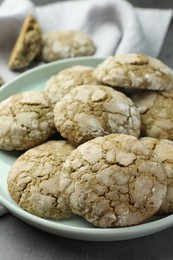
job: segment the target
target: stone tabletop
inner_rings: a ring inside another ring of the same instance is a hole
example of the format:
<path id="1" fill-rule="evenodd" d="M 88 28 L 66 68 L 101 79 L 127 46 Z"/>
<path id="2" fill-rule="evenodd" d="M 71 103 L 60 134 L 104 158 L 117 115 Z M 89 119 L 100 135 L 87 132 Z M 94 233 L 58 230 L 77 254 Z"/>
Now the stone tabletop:
<path id="1" fill-rule="evenodd" d="M 0 218 L 0 259 L 7 260 L 65 260 L 106 260 L 110 259 L 123 260 L 169 260 L 173 259 L 173 227 L 152 235 L 141 238 L 126 241 L 106 242 L 96 242 L 78 241 L 57 236 L 44 232 L 29 225 L 17 218 L 11 214 L 7 214 Z M 173 68 L 173 23 L 172 21 L 162 49 L 159 58 L 168 65 Z M 173 8 L 173 0 L 128 0 L 137 7 L 156 8 Z M 35 4 L 43 4 L 52 1 L 46 0 L 34 0 Z"/>

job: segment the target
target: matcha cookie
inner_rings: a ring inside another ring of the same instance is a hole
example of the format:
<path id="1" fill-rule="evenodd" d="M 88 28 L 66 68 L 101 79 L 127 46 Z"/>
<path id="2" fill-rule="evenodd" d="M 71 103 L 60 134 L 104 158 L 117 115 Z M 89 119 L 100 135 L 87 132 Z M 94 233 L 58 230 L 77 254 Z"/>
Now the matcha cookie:
<path id="1" fill-rule="evenodd" d="M 56 75 L 52 76 L 47 82 L 45 88 L 46 91 L 52 95 L 53 103 L 55 103 L 58 101 L 73 88 L 76 86 L 87 84 L 98 84 L 98 83 L 92 74 L 93 74 L 94 68 L 80 65 L 77 65 L 72 67 L 65 69 L 61 71 Z"/>
<path id="2" fill-rule="evenodd" d="M 99 136 L 103 136 L 112 133 L 123 133 L 132 135 L 139 136 L 140 130 L 140 117 L 137 109 L 132 101 L 126 96 L 122 93 L 115 90 L 109 87 L 101 85 L 83 85 L 74 88 L 58 102 L 56 104 L 54 110 L 54 116 L 55 126 L 62 136 L 70 142 L 77 145 Z"/>
<path id="3" fill-rule="evenodd" d="M 72 152 L 65 162 L 62 170 L 63 174 L 60 177 L 60 189 L 62 193 L 66 195 L 67 202 L 74 213 L 84 217 L 87 220 L 97 226 L 105 228 L 112 227 L 124 227 L 139 224 L 148 219 L 157 212 L 161 205 L 166 193 L 166 179 L 164 169 L 157 156 L 140 141 L 135 137 L 129 135 L 115 134 L 102 137 L 98 137 L 79 146 Z"/>
<path id="4" fill-rule="evenodd" d="M 55 132 L 53 113 L 53 109 L 51 105 L 51 102 L 47 93 L 42 91 L 28 91 L 22 93 L 16 94 L 6 99 L 0 103 L 0 149 L 7 150 L 26 150 L 44 142 Z"/>
<path id="5" fill-rule="evenodd" d="M 96 68 L 94 74 L 95 78 L 101 83 L 109 85 L 113 87 L 118 87 L 137 88 L 141 89 L 162 90 L 167 90 L 173 88 L 173 71 L 159 60 L 142 54 L 125 54 L 125 55 L 109 57 Z"/>
<path id="6" fill-rule="evenodd" d="M 146 91 L 142 91 L 132 96 L 131 97 L 135 103 L 139 110 L 141 117 L 141 135 L 143 136 L 147 136 L 156 138 L 160 138 L 173 140 L 173 91 L 166 92 Z"/>
<path id="7" fill-rule="evenodd" d="M 173 142 L 169 140 L 165 139 L 159 139 L 148 137 L 144 137 L 140 140 L 145 144 L 146 144 L 148 148 L 154 151 L 155 153 L 160 159 L 162 163 L 166 174 L 167 182 L 167 189 L 166 196 L 163 201 L 160 208 L 159 209 L 158 213 L 166 214 L 171 213 L 173 213 Z"/>
<path id="8" fill-rule="evenodd" d="M 42 32 L 40 26 L 37 21 L 33 16 L 28 16 L 25 20 L 21 30 L 14 47 L 11 54 L 9 61 L 8 66 L 11 70 L 17 70 L 22 69 L 28 66 L 30 63 L 36 56 L 40 51 L 41 47 L 42 39 Z"/>
<path id="9" fill-rule="evenodd" d="M 64 141 L 48 141 L 48 142 L 33 148 L 27 151 L 16 160 L 11 169 L 9 173 L 8 180 L 8 186 L 9 192 L 12 197 L 17 203 L 20 207 L 32 214 L 36 215 L 43 218 L 60 219 L 67 218 L 73 215 L 73 214 L 65 202 L 63 195 L 59 190 L 59 178 L 61 174 L 62 170 L 62 166 L 67 157 L 69 156 L 73 149 L 73 148 L 68 142 Z"/>
<path id="10" fill-rule="evenodd" d="M 95 46 L 91 38 L 91 37 L 84 33 L 79 31 L 74 31 L 64 30 L 62 31 L 48 32 L 43 34 L 42 50 L 40 55 L 40 59 L 46 62 L 49 62 L 68 58 L 84 56 L 89 56 L 95 53 Z"/>

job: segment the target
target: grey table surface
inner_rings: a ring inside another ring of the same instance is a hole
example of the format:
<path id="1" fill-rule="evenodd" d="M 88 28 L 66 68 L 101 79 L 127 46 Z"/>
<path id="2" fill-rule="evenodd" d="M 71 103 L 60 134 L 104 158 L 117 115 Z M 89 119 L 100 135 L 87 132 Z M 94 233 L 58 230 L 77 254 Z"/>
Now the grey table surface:
<path id="1" fill-rule="evenodd" d="M 29 225 L 9 213 L 0 218 L 0 259 L 9 260 L 33 260 L 37 259 L 50 260 L 58 259 L 65 260 L 96 260 L 100 259 L 105 260 L 111 259 L 126 260 L 124 259 L 133 260 L 169 260 L 173 259 L 173 227 L 152 235 L 136 239 L 123 241 L 109 242 L 96 242 L 78 241 L 57 236 L 44 232 Z M 170 26 L 163 46 L 159 58 L 171 67 L 173 68 L 173 21 Z M 153 8 L 173 8 L 173 0 L 128 0 L 134 5 L 138 7 Z M 39 5 L 52 2 L 47 0 L 34 0 L 33 2 Z"/>

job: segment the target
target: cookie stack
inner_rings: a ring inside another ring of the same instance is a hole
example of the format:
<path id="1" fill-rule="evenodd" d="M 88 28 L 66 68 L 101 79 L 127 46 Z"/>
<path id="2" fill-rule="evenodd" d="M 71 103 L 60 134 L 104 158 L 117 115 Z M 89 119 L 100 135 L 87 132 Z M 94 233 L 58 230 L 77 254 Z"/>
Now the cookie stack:
<path id="1" fill-rule="evenodd" d="M 129 89 L 136 89 L 141 91 L 137 93 L 128 95 L 134 102 L 138 109 L 140 113 L 141 119 L 141 136 L 149 136 L 159 138 L 165 138 L 173 141 L 173 136 L 172 132 L 173 126 L 173 119 L 172 121 L 173 114 L 172 110 L 173 102 L 173 71 L 159 60 L 144 55 L 130 54 L 122 56 L 115 57 L 111 57 L 107 59 L 95 69 L 95 76 L 98 81 L 113 87 L 117 87 Z"/>
<path id="2" fill-rule="evenodd" d="M 128 54 L 123 56 L 109 57 L 95 68 L 80 65 L 65 69 L 49 79 L 43 91 L 30 91 L 15 95 L 0 103 L 0 124 L 4 127 L 0 127 L 0 148 L 7 150 L 27 150 L 16 161 L 10 171 L 8 179 L 8 187 L 10 195 L 24 210 L 43 218 L 58 219 L 68 218 L 78 214 L 96 226 L 104 228 L 129 226 L 139 224 L 147 220 L 157 213 L 168 214 L 173 213 L 173 144 L 171 136 L 171 112 L 169 108 L 172 101 L 173 74 L 171 69 L 158 60 L 141 54 Z M 64 140 L 48 140 L 55 131 L 59 133 Z"/>

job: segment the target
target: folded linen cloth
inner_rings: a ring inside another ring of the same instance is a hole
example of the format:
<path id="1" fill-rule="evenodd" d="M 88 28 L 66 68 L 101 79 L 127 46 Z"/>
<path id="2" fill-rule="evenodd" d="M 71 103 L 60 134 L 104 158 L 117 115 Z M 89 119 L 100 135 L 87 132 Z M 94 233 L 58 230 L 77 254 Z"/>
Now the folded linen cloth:
<path id="1" fill-rule="evenodd" d="M 105 57 L 107 56 L 132 52 L 143 53 L 156 57 L 158 56 L 172 17 L 172 9 L 166 10 L 134 8 L 129 2 L 122 0 L 100 0 L 64 1 L 43 6 L 35 7 L 30 0 L 5 0 L 0 6 L 0 33 L 1 37 L 0 42 L 0 74 L 6 82 L 18 74 L 13 72 L 8 69 L 7 65 L 10 53 L 18 35 L 23 22 L 26 16 L 30 14 L 34 15 L 40 23 L 43 31 L 52 31 L 62 29 L 80 30 L 90 34 L 96 44 L 97 50 L 95 56 Z"/>
<path id="2" fill-rule="evenodd" d="M 0 6 L 0 33 L 1 37 L 0 42 L 0 74 L 5 82 L 14 77 L 19 73 L 9 71 L 7 66 L 10 53 L 18 35 L 23 22 L 26 16 L 30 14 L 34 15 L 39 21 L 43 31 L 52 31 L 60 29 L 80 30 L 90 35 L 93 39 L 97 48 L 95 56 L 100 57 L 106 57 L 112 55 L 123 54 L 131 52 L 142 53 L 150 55 L 154 57 L 158 56 L 168 29 L 169 24 L 172 18 L 172 9 L 167 10 L 135 8 L 128 2 L 124 0 L 93 0 L 73 1 L 58 2 L 43 6 L 35 7 L 30 0 L 5 0 Z M 0 208 L 0 215 L 1 215 L 7 212 L 1 205 Z"/>

